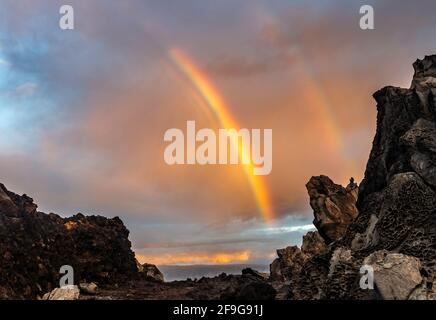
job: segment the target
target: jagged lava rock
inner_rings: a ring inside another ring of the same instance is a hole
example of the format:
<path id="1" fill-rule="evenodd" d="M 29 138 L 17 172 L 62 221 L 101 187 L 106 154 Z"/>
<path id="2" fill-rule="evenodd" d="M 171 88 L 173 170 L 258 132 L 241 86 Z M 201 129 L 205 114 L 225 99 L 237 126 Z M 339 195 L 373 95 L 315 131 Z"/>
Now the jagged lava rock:
<path id="1" fill-rule="evenodd" d="M 289 298 L 300 299 L 432 299 L 436 297 L 434 284 L 436 277 L 436 189 L 435 185 L 436 155 L 436 56 L 428 56 L 421 60 L 417 60 L 414 64 L 415 74 L 410 89 L 397 88 L 388 86 L 376 92 L 374 96 L 377 103 L 377 127 L 375 137 L 363 180 L 360 184 L 356 206 L 358 214 L 345 230 L 341 237 L 334 236 L 324 226 L 330 222 L 331 211 L 325 209 L 331 207 L 338 211 L 335 206 L 325 206 L 326 199 L 340 187 L 336 187 L 326 178 L 312 180 L 308 187 L 317 227 L 324 239 L 331 240 L 327 252 L 314 255 L 303 264 L 300 273 L 292 275 L 291 280 Z M 373 290 L 364 290 L 359 287 L 360 269 L 365 263 L 373 263 L 378 274 L 378 283 Z M 384 262 L 394 260 L 396 268 L 389 270 L 383 267 Z M 390 286 L 397 282 L 397 288 L 393 292 Z"/>
<path id="2" fill-rule="evenodd" d="M 306 260 L 306 256 L 302 253 L 299 247 L 295 246 L 290 246 L 283 249 L 278 249 L 277 254 L 278 258 L 273 261 L 270 266 L 270 276 L 272 280 L 276 280 L 283 281 L 289 280 L 294 273 L 299 273 L 303 265 Z"/>
<path id="3" fill-rule="evenodd" d="M 37 206 L 29 196 L 20 196 L 7 190 L 4 185 L 0 184 L 0 298 L 5 299 L 35 298 L 59 286 L 60 275 L 59 270 L 62 265 L 71 265 L 74 270 L 74 279 L 77 284 L 81 281 L 103 283 L 112 283 L 133 277 L 138 272 L 128 236 L 129 233 L 119 218 L 108 219 L 100 216 L 93 216 L 85 217 L 81 213 L 69 218 L 62 218 L 55 214 L 45 214 L 37 211 Z"/>
<path id="4" fill-rule="evenodd" d="M 328 248 L 321 236 L 316 232 L 308 232 L 303 238 L 301 249 L 296 246 L 290 246 L 286 248 L 277 250 L 278 259 L 277 257 L 270 266 L 270 278 L 274 281 L 287 281 L 291 279 L 293 275 L 298 274 L 301 270 L 306 261 L 314 255 L 320 254 L 326 252 Z"/>
<path id="5" fill-rule="evenodd" d="M 142 264 L 142 268 L 140 270 L 140 274 L 147 280 L 155 281 L 160 282 L 164 282 L 164 276 L 162 273 L 155 265 L 146 263 L 144 264 Z"/>
<path id="6" fill-rule="evenodd" d="M 358 203 L 362 203 L 370 193 L 380 191 L 386 187 L 390 178 L 395 174 L 403 172 L 413 171 L 411 164 L 411 157 L 414 152 L 423 151 L 430 157 L 434 156 L 434 131 L 425 132 L 420 129 L 418 145 L 407 143 L 402 143 L 401 138 L 418 123 L 419 128 L 425 123 L 421 120 L 427 120 L 426 124 L 434 127 L 436 116 L 436 102 L 435 98 L 436 90 L 436 55 L 427 56 L 422 60 L 417 60 L 413 65 L 415 72 L 410 89 L 406 89 L 389 86 L 377 91 L 374 95 L 377 105 L 377 129 L 370 156 L 365 173 L 365 177 L 360 186 Z M 406 142 L 412 137 L 405 137 Z M 413 130 L 409 135 L 414 134 Z"/>
<path id="7" fill-rule="evenodd" d="M 358 192 L 358 187 L 351 178 L 350 184 L 345 188 L 340 185 L 335 184 L 329 177 L 321 175 L 317 177 L 312 177 L 306 185 L 310 198 L 310 204 L 314 212 L 315 218 L 313 222 L 321 235 L 327 243 L 337 240 L 342 237 L 350 223 L 355 219 L 358 214 L 356 204 Z"/>
<path id="8" fill-rule="evenodd" d="M 305 235 L 303 236 L 303 240 L 301 248 L 301 251 L 307 256 L 312 256 L 318 254 L 320 254 L 326 252 L 328 248 L 324 240 L 317 231 L 310 231 Z"/>
<path id="9" fill-rule="evenodd" d="M 251 268 L 244 268 L 242 271 L 242 275 L 254 277 L 255 279 L 262 280 L 267 280 L 269 276 L 268 273 L 262 273 L 258 271 Z"/>

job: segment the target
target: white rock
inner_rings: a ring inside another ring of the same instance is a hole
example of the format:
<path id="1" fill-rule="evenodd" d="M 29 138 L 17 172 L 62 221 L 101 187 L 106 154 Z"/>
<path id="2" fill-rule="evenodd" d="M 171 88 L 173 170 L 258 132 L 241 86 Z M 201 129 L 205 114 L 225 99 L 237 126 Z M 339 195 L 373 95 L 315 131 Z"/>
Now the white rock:
<path id="1" fill-rule="evenodd" d="M 76 285 L 68 285 L 70 286 L 65 286 L 60 288 L 56 288 L 50 292 L 45 294 L 44 293 L 43 300 L 77 300 L 79 299 L 80 291 L 78 286 Z"/>
<path id="2" fill-rule="evenodd" d="M 374 281 L 377 288 L 383 299 L 390 300 L 406 300 L 411 298 L 412 294 L 418 286 L 420 286 L 423 281 L 422 277 L 420 273 L 421 265 L 420 260 L 414 257 L 396 253 L 390 253 L 384 249 L 373 253 L 364 260 L 364 264 L 373 266 L 374 272 Z"/>

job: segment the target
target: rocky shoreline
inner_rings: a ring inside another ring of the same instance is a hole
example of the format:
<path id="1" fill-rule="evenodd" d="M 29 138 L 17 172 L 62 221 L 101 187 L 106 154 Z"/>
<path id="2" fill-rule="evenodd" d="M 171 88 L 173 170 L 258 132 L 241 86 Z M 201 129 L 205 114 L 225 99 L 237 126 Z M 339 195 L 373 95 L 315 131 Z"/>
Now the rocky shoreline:
<path id="1" fill-rule="evenodd" d="M 377 129 L 363 181 L 358 186 L 352 179 L 346 188 L 336 184 L 326 176 L 312 177 L 306 186 L 314 214 L 314 224 L 318 230 L 304 235 L 302 248 L 293 246 L 277 250 L 278 258 L 272 262 L 270 276 L 251 269 L 244 269 L 241 275 L 221 275 L 217 277 L 165 283 L 161 272 L 154 265 L 140 265 L 136 260 L 128 238 L 129 232 L 119 218 L 108 218 L 78 214 L 70 218 L 39 212 L 31 197 L 14 194 L 0 184 L 0 299 L 9 299 L 262 299 L 436 299 L 436 56 L 428 56 L 414 63 L 415 74 L 410 89 L 386 87 L 373 94 L 378 108 Z M 59 268 L 64 265 L 73 265 L 76 286 L 59 289 Z M 374 272 L 374 289 L 361 289 L 361 266 L 370 266 Z"/>

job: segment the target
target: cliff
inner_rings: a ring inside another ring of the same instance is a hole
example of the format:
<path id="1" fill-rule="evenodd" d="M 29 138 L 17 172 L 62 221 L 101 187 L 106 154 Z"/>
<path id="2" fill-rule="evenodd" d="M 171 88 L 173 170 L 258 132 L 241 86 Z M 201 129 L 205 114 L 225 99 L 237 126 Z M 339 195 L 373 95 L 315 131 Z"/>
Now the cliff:
<path id="1" fill-rule="evenodd" d="M 413 64 L 415 72 L 411 87 L 407 89 L 392 87 L 385 87 L 374 94 L 378 110 L 377 129 L 363 181 L 359 186 L 355 217 L 350 220 L 350 198 L 344 190 L 340 191 L 341 198 L 336 197 L 334 207 L 314 206 L 315 224 L 329 246 L 327 251 L 313 256 L 305 262 L 299 273 L 292 274 L 288 298 L 299 299 L 435 299 L 436 251 L 436 56 L 427 56 L 422 60 L 418 60 Z M 362 289 L 360 281 L 362 275 L 360 271 L 363 266 L 373 267 L 375 286 L 374 290 Z M 321 185 L 311 183 L 308 189 L 312 201 L 317 202 L 317 194 L 325 192 Z M 332 215 L 341 223 L 334 225 L 327 223 Z M 344 221 L 348 223 L 344 231 Z M 324 195 L 322 199 L 329 199 Z M 336 208 L 349 208 L 343 210 Z"/>

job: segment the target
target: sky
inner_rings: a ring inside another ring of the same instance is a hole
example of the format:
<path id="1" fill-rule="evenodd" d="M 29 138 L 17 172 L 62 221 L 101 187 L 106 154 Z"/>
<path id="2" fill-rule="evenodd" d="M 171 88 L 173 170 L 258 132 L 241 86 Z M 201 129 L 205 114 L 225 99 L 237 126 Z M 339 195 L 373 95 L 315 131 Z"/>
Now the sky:
<path id="1" fill-rule="evenodd" d="M 404 3 L 391 0 L 378 1 L 202 0 L 168 1 L 111 0 L 67 1 L 74 9 L 75 30 L 61 30 L 59 9 L 65 2 L 56 0 L 0 0 L 0 181 L 14 192 L 31 195 L 42 211 L 68 216 L 78 212 L 120 217 L 129 229 L 133 248 L 141 262 L 165 264 L 268 263 L 274 258 L 276 249 L 301 243 L 302 234 L 314 229 L 305 185 L 312 175 L 327 174 L 337 183 L 346 184 L 349 178 L 362 179 L 375 130 L 376 106 L 371 94 L 387 85 L 410 87 L 414 60 L 436 52 L 436 2 L 426 0 Z M 164 132 L 170 128 L 185 128 L 187 120 L 195 120 L 198 127 L 218 129 L 221 123 L 211 111 L 213 100 L 201 86 L 201 81 L 207 84 L 237 125 L 243 128 L 271 128 L 273 132 L 273 165 L 271 174 L 258 178 L 271 215 L 266 216 L 242 166 L 167 165 L 164 161 Z M 365 4 L 373 5 L 375 12 L 375 30 L 361 30 L 359 8 Z M 198 71 L 198 79 L 187 71 L 188 65 Z"/>

